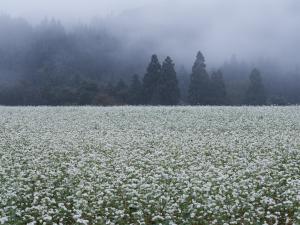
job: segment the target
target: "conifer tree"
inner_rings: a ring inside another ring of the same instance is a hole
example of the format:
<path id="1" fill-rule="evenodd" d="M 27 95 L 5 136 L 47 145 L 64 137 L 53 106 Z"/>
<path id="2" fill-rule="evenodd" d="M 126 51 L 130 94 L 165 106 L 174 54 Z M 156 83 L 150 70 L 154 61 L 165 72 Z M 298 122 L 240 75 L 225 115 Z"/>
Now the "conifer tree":
<path id="1" fill-rule="evenodd" d="M 213 72 L 211 78 L 211 104 L 216 105 L 225 105 L 227 101 L 225 100 L 227 99 L 226 94 L 227 96 L 225 83 L 224 81 L 222 72 L 219 69 L 217 72 Z"/>
<path id="2" fill-rule="evenodd" d="M 209 77 L 206 71 L 205 59 L 201 52 L 199 51 L 197 55 L 196 60 L 193 66 L 190 80 L 189 93 L 189 103 L 192 105 L 204 105 L 209 103 L 210 87 Z"/>
<path id="3" fill-rule="evenodd" d="M 266 96 L 265 89 L 263 84 L 261 75 L 258 69 L 255 69 L 251 72 L 250 77 L 250 82 L 249 87 L 246 94 L 246 104 L 251 105 L 265 105 L 266 103 Z"/>
<path id="4" fill-rule="evenodd" d="M 188 103 L 188 94 L 189 90 L 190 76 L 188 72 L 183 65 L 179 69 L 178 74 L 177 72 L 178 83 L 180 91 L 180 101 L 184 104 Z"/>
<path id="5" fill-rule="evenodd" d="M 138 105 L 143 104 L 143 98 L 142 100 L 143 95 L 143 91 L 142 84 L 138 76 L 139 75 L 133 75 L 132 78 L 131 83 L 129 89 L 129 93 L 128 100 L 129 104 L 134 105 Z"/>
<path id="6" fill-rule="evenodd" d="M 179 90 L 177 77 L 176 72 L 174 66 L 175 66 L 171 58 L 167 57 L 163 63 L 162 67 L 161 74 L 159 81 L 159 98 L 160 102 L 158 102 L 162 105 L 177 105 L 179 101 L 180 94 L 180 90 Z"/>
<path id="7" fill-rule="evenodd" d="M 159 104 L 159 96 L 158 89 L 159 81 L 161 73 L 161 65 L 158 59 L 157 55 L 152 55 L 151 61 L 148 66 L 147 71 L 144 77 L 143 82 L 144 100 L 146 105 L 147 104 L 155 105 Z"/>

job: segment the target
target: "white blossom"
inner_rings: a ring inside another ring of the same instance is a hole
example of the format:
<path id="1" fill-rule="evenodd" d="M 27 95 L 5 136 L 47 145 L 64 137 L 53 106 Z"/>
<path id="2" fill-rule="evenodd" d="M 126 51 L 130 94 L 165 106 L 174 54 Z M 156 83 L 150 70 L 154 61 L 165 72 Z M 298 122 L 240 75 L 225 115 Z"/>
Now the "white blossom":
<path id="1" fill-rule="evenodd" d="M 273 224 L 282 222 L 300 224 L 300 106 L 290 107 L 0 107 L 0 224 L 151 224 L 155 223 L 160 224 Z"/>

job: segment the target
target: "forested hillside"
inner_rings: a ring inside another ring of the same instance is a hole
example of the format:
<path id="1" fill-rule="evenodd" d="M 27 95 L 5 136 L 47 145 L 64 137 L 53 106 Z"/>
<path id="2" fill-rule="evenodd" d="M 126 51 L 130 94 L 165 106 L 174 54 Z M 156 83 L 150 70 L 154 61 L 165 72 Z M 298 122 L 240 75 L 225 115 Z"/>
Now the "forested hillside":
<path id="1" fill-rule="evenodd" d="M 175 61 L 172 55 L 166 57 L 155 54 L 150 46 L 132 45 L 128 46 L 121 36 L 100 25 L 80 25 L 69 28 L 64 27 L 58 20 L 46 20 L 35 26 L 29 24 L 26 20 L 13 18 L 3 15 L 0 20 L 0 104 L 5 105 L 122 105 L 126 104 L 137 105 L 175 105 L 179 104 L 208 105 L 276 104 L 300 104 L 300 72 L 289 68 L 284 69 L 266 60 L 260 60 L 259 63 L 242 62 L 234 57 L 216 68 L 205 61 L 205 55 L 199 52 L 195 62 L 189 62 L 191 66 Z M 256 88 L 261 89 L 258 97 L 253 97 L 251 93 L 257 94 Z M 256 77 L 253 81 L 253 73 L 255 73 Z M 198 52 L 196 48 L 192 55 Z"/>

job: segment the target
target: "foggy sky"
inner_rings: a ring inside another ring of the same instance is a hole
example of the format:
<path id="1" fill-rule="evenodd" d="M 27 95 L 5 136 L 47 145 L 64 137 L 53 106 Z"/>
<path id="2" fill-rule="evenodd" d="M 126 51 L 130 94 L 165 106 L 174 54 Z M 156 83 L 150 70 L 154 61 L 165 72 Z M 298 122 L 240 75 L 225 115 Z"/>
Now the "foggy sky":
<path id="1" fill-rule="evenodd" d="M 19 0 L 1 0 L 0 5 L 0 11 L 11 15 L 25 17 L 31 20 L 40 20 L 46 17 L 55 17 L 65 21 L 75 20 L 85 21 L 89 20 L 94 17 L 105 17 L 113 14 L 118 14 L 125 10 L 131 9 L 133 8 L 144 7 L 149 4 L 151 5 L 157 3 L 165 1 L 163 0 L 153 0 L 149 1 L 139 0 L 75 0 L 25 0 L 27 1 Z"/>
<path id="2" fill-rule="evenodd" d="M 209 63 L 218 64 L 229 58 L 234 54 L 245 60 L 256 60 L 262 58 L 266 58 L 291 66 L 299 64 L 300 16 L 300 0 L 294 0 L 25 0 L 0 0 L 0 12 L 27 18 L 31 22 L 36 23 L 46 17 L 53 17 L 61 20 L 66 24 L 81 22 L 88 23 L 95 18 L 99 18 L 111 30 L 121 36 L 128 44 L 128 48 L 136 44 L 144 45 L 161 54 L 173 56 L 177 60 L 187 64 L 194 57 L 198 49 L 203 51 Z"/>

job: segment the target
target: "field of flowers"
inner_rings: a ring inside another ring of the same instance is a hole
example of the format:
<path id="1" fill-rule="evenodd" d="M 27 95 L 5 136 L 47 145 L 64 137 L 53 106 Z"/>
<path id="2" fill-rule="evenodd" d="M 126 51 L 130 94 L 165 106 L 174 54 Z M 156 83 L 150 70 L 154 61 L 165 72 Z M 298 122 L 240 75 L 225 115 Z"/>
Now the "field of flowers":
<path id="1" fill-rule="evenodd" d="M 107 107 L 0 107 L 0 224 L 28 225 L 41 224 L 89 224 L 197 224 L 201 225 L 212 224 L 300 224 L 300 107 Z"/>

